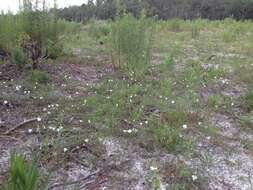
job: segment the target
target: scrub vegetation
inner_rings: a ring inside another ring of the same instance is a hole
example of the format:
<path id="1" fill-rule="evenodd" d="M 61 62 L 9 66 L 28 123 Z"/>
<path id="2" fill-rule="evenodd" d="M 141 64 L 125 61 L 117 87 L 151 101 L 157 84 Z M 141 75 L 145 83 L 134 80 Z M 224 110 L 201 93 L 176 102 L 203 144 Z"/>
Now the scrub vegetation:
<path id="1" fill-rule="evenodd" d="M 162 20 L 157 17 L 152 17 L 143 9 L 138 16 L 128 10 L 124 4 L 117 4 L 115 18 L 111 20 L 88 19 L 83 23 L 63 20 L 57 8 L 46 9 L 46 3 L 38 4 L 27 1 L 23 1 L 20 11 L 16 16 L 10 13 L 0 15 L 0 175 L 0 190 L 77 189 L 144 189 L 202 190 L 211 189 L 251 190 L 253 186 L 253 67 L 253 25 L 251 20 L 235 20 L 231 18 L 220 20 L 210 20 L 197 18 L 193 20 L 179 19 Z"/>

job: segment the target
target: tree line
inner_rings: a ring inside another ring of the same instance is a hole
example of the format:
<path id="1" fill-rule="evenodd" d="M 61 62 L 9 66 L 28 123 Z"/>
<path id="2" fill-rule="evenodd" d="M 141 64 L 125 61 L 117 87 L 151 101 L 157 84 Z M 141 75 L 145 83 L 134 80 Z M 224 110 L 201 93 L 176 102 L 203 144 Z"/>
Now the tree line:
<path id="1" fill-rule="evenodd" d="M 118 0 L 88 0 L 88 2 L 80 6 L 73 6 L 66 8 L 57 10 L 60 17 L 70 21 L 85 22 L 93 18 L 94 19 L 104 20 L 105 19 L 114 19 L 120 9 L 132 14 L 135 16 L 139 16 L 144 9 L 147 16 L 156 16 L 160 19 L 166 20 L 172 18 L 192 19 L 199 18 L 204 18 L 212 20 L 222 19 L 230 17 L 238 20 L 245 19 L 253 19 L 253 0 L 126 0 L 122 1 Z"/>

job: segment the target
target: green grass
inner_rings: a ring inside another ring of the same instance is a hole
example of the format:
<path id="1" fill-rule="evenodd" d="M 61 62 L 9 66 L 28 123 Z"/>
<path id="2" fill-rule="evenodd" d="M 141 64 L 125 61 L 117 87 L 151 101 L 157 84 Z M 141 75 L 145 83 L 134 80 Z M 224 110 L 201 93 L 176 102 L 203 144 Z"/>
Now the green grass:
<path id="1" fill-rule="evenodd" d="M 10 172 L 10 176 L 8 181 L 6 185 L 5 185 L 1 187 L 0 185 L 0 189 L 5 190 L 37 190 L 38 188 L 39 176 L 39 172 L 36 166 L 34 161 L 30 163 L 27 163 L 22 155 L 14 154 L 13 153 L 11 160 Z"/>

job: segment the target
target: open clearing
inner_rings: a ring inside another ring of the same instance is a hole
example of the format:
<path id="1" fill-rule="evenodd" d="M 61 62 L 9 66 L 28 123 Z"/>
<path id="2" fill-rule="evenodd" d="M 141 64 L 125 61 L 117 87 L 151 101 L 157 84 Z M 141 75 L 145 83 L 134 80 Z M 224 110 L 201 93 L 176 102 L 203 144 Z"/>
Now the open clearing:
<path id="1" fill-rule="evenodd" d="M 64 189 L 99 189 L 122 190 L 128 189 L 139 190 L 154 189 L 253 190 L 253 95 L 249 98 L 253 90 L 253 22 L 238 22 L 231 20 L 217 21 L 196 20 L 198 21 L 178 21 L 179 27 L 173 27 L 173 21 L 157 22 L 151 65 L 142 77 L 128 76 L 119 70 L 113 69 L 107 46 L 88 35 L 88 26 L 84 26 L 77 33 L 63 36 L 64 48 L 68 49 L 72 54 L 39 65 L 40 70 L 48 73 L 50 80 L 47 85 L 31 82 L 27 76 L 27 71 L 21 72 L 14 66 L 7 63 L 0 66 L 0 185 L 8 175 L 10 153 L 15 150 L 29 157 L 37 157 L 40 171 L 49 180 L 49 189 L 59 190 Z M 200 29 L 194 32 L 192 28 L 193 22 L 199 23 Z M 32 121 L 19 126 L 22 122 L 33 119 Z"/>

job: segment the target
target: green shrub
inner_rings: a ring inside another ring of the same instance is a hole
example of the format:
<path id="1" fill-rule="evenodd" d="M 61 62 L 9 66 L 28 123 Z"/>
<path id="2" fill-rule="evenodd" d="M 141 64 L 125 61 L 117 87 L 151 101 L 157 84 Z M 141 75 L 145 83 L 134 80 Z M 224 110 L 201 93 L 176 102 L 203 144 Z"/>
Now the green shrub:
<path id="1" fill-rule="evenodd" d="M 143 69 L 150 63 L 150 58 L 152 43 L 152 39 L 153 27 L 152 20 L 147 19 L 144 17 L 137 19 L 130 15 L 126 15 L 118 19 L 113 23 L 112 22 L 110 39 L 112 50 L 112 61 L 115 67 L 123 68 L 130 72 L 138 70 L 139 75 Z"/>
<path id="2" fill-rule="evenodd" d="M 39 174 L 38 170 L 34 161 L 32 163 L 28 163 L 26 162 L 24 157 L 20 155 L 16 154 L 13 154 L 11 160 L 10 175 L 8 181 L 5 186 L 0 187 L 0 189 L 5 190 L 36 190 L 38 185 L 39 178 Z"/>
<path id="3" fill-rule="evenodd" d="M 57 57 L 61 56 L 63 52 L 62 53 L 63 48 L 61 44 L 60 43 L 56 43 L 52 41 L 49 40 L 48 42 L 47 49 L 47 56 L 52 59 L 56 59 Z"/>
<path id="4" fill-rule="evenodd" d="M 20 68 L 24 67 L 24 64 L 25 66 L 27 59 L 26 61 L 26 57 L 25 54 L 21 48 L 15 48 L 12 50 L 11 57 L 11 62 L 16 65 Z"/>
<path id="5" fill-rule="evenodd" d="M 55 45 L 59 41 L 58 37 L 60 33 L 64 32 L 62 22 L 58 22 L 56 15 L 56 9 L 52 9 L 48 10 L 46 6 L 40 7 L 40 3 L 36 1 L 30 0 L 24 0 L 20 2 L 20 9 L 18 14 L 14 15 L 10 13 L 6 14 L 0 13 L 0 49 L 10 54 L 15 47 L 20 47 L 27 56 L 27 59 L 30 59 L 35 67 L 37 63 L 39 58 L 44 54 L 49 51 L 53 51 L 54 58 L 58 53 L 58 49 L 56 53 L 55 47 L 48 46 L 48 41 L 52 41 Z M 19 50 L 14 50 L 15 54 L 21 55 Z M 49 50 L 46 49 L 49 48 Z"/>
<path id="6" fill-rule="evenodd" d="M 31 72 L 29 76 L 29 80 L 34 83 L 45 84 L 47 84 L 50 80 L 50 76 L 46 73 L 42 71 L 34 70 L 32 71 Z"/>

